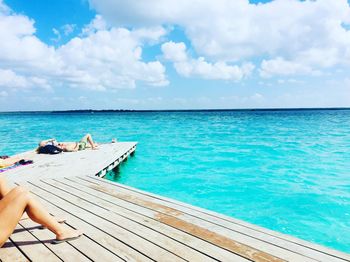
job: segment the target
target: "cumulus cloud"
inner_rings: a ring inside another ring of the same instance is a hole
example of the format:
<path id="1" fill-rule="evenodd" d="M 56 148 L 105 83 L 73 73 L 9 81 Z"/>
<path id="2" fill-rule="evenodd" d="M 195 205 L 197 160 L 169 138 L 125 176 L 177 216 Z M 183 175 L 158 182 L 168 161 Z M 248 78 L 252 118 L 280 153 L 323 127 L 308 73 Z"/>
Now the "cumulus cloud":
<path id="1" fill-rule="evenodd" d="M 161 48 L 163 52 L 165 59 L 170 60 L 174 62 L 178 62 L 185 61 L 187 60 L 186 47 L 186 45 L 182 42 L 176 43 L 171 41 L 163 44 L 162 44 Z"/>
<path id="2" fill-rule="evenodd" d="M 143 81 L 150 85 L 159 86 L 168 84 L 165 75 L 165 67 L 158 61 L 142 62 L 142 49 L 140 45 L 140 39 L 144 36 L 140 36 L 138 31 L 132 31 L 122 28 L 113 28 L 109 30 L 101 30 L 94 32 L 90 32 L 89 35 L 83 38 L 75 38 L 57 50 L 57 54 L 62 58 L 69 68 L 69 72 L 67 72 L 67 81 L 69 81 L 71 86 L 81 85 L 81 84 L 94 89 L 117 88 L 122 86 L 127 87 L 135 87 L 135 81 Z"/>
<path id="3" fill-rule="evenodd" d="M 0 87 L 13 87 L 17 88 L 20 87 L 24 87 L 28 86 L 28 82 L 23 76 L 19 76 L 11 70 L 0 70 Z"/>
<path id="4" fill-rule="evenodd" d="M 196 59 L 189 57 L 186 52 L 186 46 L 183 42 L 177 43 L 170 41 L 162 44 L 161 48 L 163 52 L 165 59 L 172 61 L 176 70 L 179 74 L 183 76 L 188 77 L 194 76 L 199 77 L 206 79 L 217 79 L 238 81 L 245 77 L 250 75 L 254 68 L 254 65 L 250 63 L 246 63 L 241 66 L 233 65 L 229 65 L 225 62 L 221 62 L 210 63 L 206 61 L 204 57 L 200 57 Z"/>
<path id="5" fill-rule="evenodd" d="M 87 25 L 83 28 L 82 33 L 86 35 L 93 34 L 91 33 L 96 33 L 97 31 L 102 30 L 102 31 L 107 29 L 107 24 L 105 20 L 106 19 L 103 19 L 101 15 L 96 15 L 94 19 Z"/>
<path id="6" fill-rule="evenodd" d="M 317 74 L 318 72 L 314 70 L 309 66 L 300 63 L 288 61 L 280 57 L 277 57 L 279 58 L 268 60 L 263 60 L 261 64 L 261 67 L 259 71 L 261 76 L 266 78 L 275 75 L 287 76 L 294 75 L 304 75 Z"/>
<path id="7" fill-rule="evenodd" d="M 0 69 L 0 87 L 14 89 L 24 88 L 39 87 L 45 89 L 50 89 L 50 87 L 46 79 L 41 78 L 32 76 L 27 77 L 20 75 L 16 74 L 14 71 L 10 70 L 6 70 Z"/>
<path id="8" fill-rule="evenodd" d="M 156 41 L 166 32 L 159 27 L 144 29 L 130 30 L 123 28 L 108 27 L 101 17 L 97 16 L 85 29 L 82 35 L 72 39 L 64 45 L 54 47 L 44 43 L 34 35 L 36 31 L 33 20 L 23 15 L 15 14 L 0 0 L 0 39 L 5 40 L 0 42 L 0 87 L 28 88 L 35 87 L 48 88 L 61 85 L 73 87 L 101 90 L 123 88 L 133 88 L 139 80 L 147 85 L 160 86 L 168 84 L 165 74 L 165 67 L 158 61 L 143 62 L 142 57 L 142 47 L 145 42 Z M 71 31 L 72 26 L 66 30 Z"/>
<path id="9" fill-rule="evenodd" d="M 285 71 L 272 70 L 272 64 L 283 61 L 283 66 L 293 69 L 291 74 L 298 74 L 339 65 L 350 65 L 350 31 L 348 30 L 350 22 L 350 8 L 347 0 L 320 0 L 314 1 L 280 0 L 271 1 L 263 4 L 253 4 L 246 0 L 233 1 L 229 0 L 175 1 L 167 0 L 159 1 L 155 0 L 145 1 L 132 0 L 128 1 L 116 0 L 89 0 L 91 6 L 106 18 L 111 24 L 137 27 L 147 25 L 151 26 L 169 24 L 181 25 L 197 54 L 211 61 L 235 62 L 260 57 L 266 61 L 262 63 L 262 71 L 270 75 L 284 75 Z"/>

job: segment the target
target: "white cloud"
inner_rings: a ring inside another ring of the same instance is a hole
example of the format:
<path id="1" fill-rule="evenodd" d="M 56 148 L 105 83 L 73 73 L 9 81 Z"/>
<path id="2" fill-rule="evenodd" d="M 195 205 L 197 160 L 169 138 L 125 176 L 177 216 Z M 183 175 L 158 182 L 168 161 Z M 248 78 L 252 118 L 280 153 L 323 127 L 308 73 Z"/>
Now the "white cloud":
<path id="1" fill-rule="evenodd" d="M 24 87 L 28 86 L 28 82 L 23 76 L 19 76 L 11 70 L 0 70 L 0 87 L 12 87 L 16 88 L 20 87 Z"/>
<path id="2" fill-rule="evenodd" d="M 140 41 L 139 31 L 131 31 L 121 28 L 113 28 L 109 30 L 100 30 L 90 34 L 83 38 L 75 38 L 57 50 L 57 53 L 68 66 L 67 81 L 71 86 L 84 85 L 88 88 L 103 90 L 107 88 L 111 89 L 123 87 L 135 87 L 135 81 L 142 81 L 150 85 L 158 86 L 165 85 L 168 83 L 165 77 L 165 68 L 159 61 L 154 61 L 146 63 L 141 61 L 141 56 L 142 50 L 140 46 Z"/>
<path id="3" fill-rule="evenodd" d="M 74 24 L 66 24 L 61 27 L 65 36 L 67 36 L 73 33 L 76 27 L 76 25 Z"/>
<path id="4" fill-rule="evenodd" d="M 154 44 L 159 42 L 159 41 L 163 39 L 161 38 L 167 34 L 167 31 L 161 26 L 157 26 L 153 27 L 143 28 L 134 29 L 133 32 L 134 36 L 140 40 L 147 41 L 145 42 L 150 43 Z"/>
<path id="5" fill-rule="evenodd" d="M 179 62 L 186 61 L 187 59 L 186 49 L 186 45 L 183 42 L 177 43 L 171 41 L 163 44 L 162 44 L 161 48 L 164 55 L 165 59 L 175 62 Z"/>
<path id="6" fill-rule="evenodd" d="M 61 34 L 59 30 L 55 28 L 52 29 L 52 30 L 55 36 L 56 37 L 49 39 L 54 42 L 59 42 L 61 39 Z"/>
<path id="7" fill-rule="evenodd" d="M 27 77 L 20 75 L 16 74 L 14 71 L 10 70 L 6 70 L 0 69 L 0 87 L 5 88 L 9 88 L 13 89 L 24 88 L 38 87 L 46 89 L 49 89 L 49 86 L 46 80 L 42 78 L 36 77 Z"/>
<path id="8" fill-rule="evenodd" d="M 10 10 L 3 2 L 3 0 L 0 0 L 0 14 L 7 14 L 11 11 Z"/>
<path id="9" fill-rule="evenodd" d="M 144 43 L 156 41 L 167 32 L 160 27 L 132 30 L 121 28 L 108 27 L 101 17 L 97 16 L 86 29 L 83 35 L 74 38 L 65 44 L 55 48 L 44 43 L 35 36 L 34 21 L 25 16 L 16 14 L 3 8 L 4 4 L 0 1 L 0 40 L 0 72 L 4 78 L 0 79 L 0 85 L 18 88 L 29 88 L 38 87 L 47 88 L 57 86 L 67 86 L 88 89 L 102 90 L 124 88 L 134 88 L 137 81 L 154 86 L 163 86 L 168 84 L 165 74 L 165 67 L 158 61 L 142 62 L 142 47 Z M 56 29 L 56 35 L 60 36 L 60 32 Z"/>
<path id="10" fill-rule="evenodd" d="M 96 15 L 94 19 L 87 25 L 82 29 L 83 34 L 88 35 L 94 33 L 95 33 L 100 30 L 106 30 L 107 28 L 107 24 L 105 20 L 103 19 L 101 15 Z"/>
<path id="11" fill-rule="evenodd" d="M 280 75 L 285 76 L 294 75 L 298 75 L 315 74 L 316 72 L 310 67 L 303 64 L 284 60 L 283 58 L 279 57 L 275 58 L 277 59 L 267 60 L 263 60 L 261 64 L 261 67 L 259 71 L 261 76 L 267 78 L 265 77 L 270 77 L 274 75 Z"/>
<path id="12" fill-rule="evenodd" d="M 262 57 L 267 61 L 273 61 L 280 58 L 286 61 L 283 65 L 294 69 L 287 75 L 304 73 L 309 70 L 320 70 L 338 65 L 350 65 L 350 32 L 342 25 L 350 23 L 350 9 L 347 0 L 319 0 L 315 1 L 277 0 L 262 4 L 252 4 L 247 0 L 234 1 L 230 0 L 213 0 L 192 1 L 180 0 L 176 1 L 166 0 L 161 1 L 153 0 L 148 1 L 96 0 L 89 0 L 90 4 L 112 24 L 117 25 L 135 26 L 175 24 L 184 28 L 185 32 L 197 54 L 207 60 L 228 62 L 245 61 L 251 58 Z M 279 74 L 286 75 L 285 71 L 281 72 L 267 71 L 269 75 Z"/>
<path id="13" fill-rule="evenodd" d="M 194 59 L 189 57 L 186 52 L 186 45 L 182 42 L 178 43 L 170 42 L 162 44 L 161 48 L 163 52 L 165 58 L 173 62 L 176 70 L 180 75 L 187 77 L 195 76 L 200 77 L 206 79 L 217 79 L 238 81 L 245 77 L 249 76 L 254 68 L 254 65 L 250 63 L 245 63 L 240 67 L 236 65 L 229 65 L 225 62 L 220 62 L 210 63 L 206 61 L 204 57 L 199 57 L 198 59 Z"/>

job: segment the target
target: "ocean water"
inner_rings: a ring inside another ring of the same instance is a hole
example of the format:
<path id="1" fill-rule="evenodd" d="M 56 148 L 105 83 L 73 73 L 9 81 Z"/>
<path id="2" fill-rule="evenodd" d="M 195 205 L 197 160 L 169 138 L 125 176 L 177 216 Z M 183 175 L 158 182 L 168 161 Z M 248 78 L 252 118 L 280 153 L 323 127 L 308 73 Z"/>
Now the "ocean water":
<path id="1" fill-rule="evenodd" d="M 172 198 L 205 208 L 326 246 L 350 253 L 350 110 L 338 111 L 325 111 L 222 111 L 200 112 L 152 112 L 52 114 L 48 113 L 0 114 L 0 155 L 17 153 L 31 149 L 42 139 L 53 137 L 59 140 L 77 140 L 85 133 L 89 132 L 100 142 L 107 142 L 114 138 L 123 141 L 139 141 L 135 156 L 130 158 L 109 179 L 144 190 Z"/>

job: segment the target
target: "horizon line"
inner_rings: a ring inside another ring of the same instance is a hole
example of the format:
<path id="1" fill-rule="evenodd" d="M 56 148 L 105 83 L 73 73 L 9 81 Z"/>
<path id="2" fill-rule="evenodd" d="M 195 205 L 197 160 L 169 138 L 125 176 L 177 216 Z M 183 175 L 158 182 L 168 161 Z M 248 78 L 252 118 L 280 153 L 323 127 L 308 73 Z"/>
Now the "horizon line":
<path id="1" fill-rule="evenodd" d="M 0 111 L 0 113 L 99 113 L 118 112 L 122 113 L 123 112 L 127 113 L 130 112 L 205 112 L 218 111 L 216 112 L 223 111 L 302 111 L 306 111 L 337 110 L 350 110 L 350 107 L 292 107 L 288 108 L 243 108 L 221 109 L 214 109 L 216 108 L 208 109 L 82 109 L 60 110 L 32 110 L 4 111 Z"/>

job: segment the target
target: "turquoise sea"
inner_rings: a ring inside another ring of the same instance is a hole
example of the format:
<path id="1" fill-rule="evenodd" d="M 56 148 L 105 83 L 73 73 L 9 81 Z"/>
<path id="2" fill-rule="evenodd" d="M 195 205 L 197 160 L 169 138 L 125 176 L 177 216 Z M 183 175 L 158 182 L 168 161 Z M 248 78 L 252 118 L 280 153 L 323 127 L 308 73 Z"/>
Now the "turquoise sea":
<path id="1" fill-rule="evenodd" d="M 34 148 L 40 139 L 54 137 L 59 140 L 78 140 L 85 133 L 90 132 L 98 142 L 108 142 L 114 137 L 121 141 L 139 141 L 136 154 L 121 166 L 119 171 L 108 177 L 124 184 L 199 206 L 307 240 L 350 253 L 350 110 L 339 110 L 291 111 L 213 111 L 191 112 L 139 112 L 105 113 L 0 113 L 0 155 L 19 153 Z"/>

